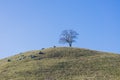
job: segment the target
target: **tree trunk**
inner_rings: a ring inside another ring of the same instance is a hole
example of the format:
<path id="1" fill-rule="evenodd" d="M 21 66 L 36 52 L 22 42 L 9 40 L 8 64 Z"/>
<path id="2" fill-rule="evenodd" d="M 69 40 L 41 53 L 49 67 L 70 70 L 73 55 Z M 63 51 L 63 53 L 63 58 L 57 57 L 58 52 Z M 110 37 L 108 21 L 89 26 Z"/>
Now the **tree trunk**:
<path id="1" fill-rule="evenodd" d="M 72 43 L 69 43 L 69 47 L 72 47 Z"/>

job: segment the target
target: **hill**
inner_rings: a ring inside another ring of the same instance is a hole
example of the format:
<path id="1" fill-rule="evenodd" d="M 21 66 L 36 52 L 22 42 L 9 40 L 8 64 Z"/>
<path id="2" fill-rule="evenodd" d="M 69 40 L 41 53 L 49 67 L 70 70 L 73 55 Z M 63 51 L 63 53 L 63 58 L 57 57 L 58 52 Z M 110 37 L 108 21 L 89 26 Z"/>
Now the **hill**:
<path id="1" fill-rule="evenodd" d="M 111 53 L 101 52 L 87 49 L 75 48 L 60 47 L 58 48 L 50 48 L 42 50 L 37 50 L 25 52 L 11 57 L 0 60 L 0 80 L 120 80 L 120 55 Z"/>

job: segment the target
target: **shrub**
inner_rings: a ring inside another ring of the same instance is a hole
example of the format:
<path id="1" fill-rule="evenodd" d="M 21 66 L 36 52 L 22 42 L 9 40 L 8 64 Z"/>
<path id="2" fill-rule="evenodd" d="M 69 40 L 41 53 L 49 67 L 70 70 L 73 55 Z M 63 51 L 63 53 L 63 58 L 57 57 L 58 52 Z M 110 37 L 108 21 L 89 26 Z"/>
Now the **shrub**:
<path id="1" fill-rule="evenodd" d="M 56 46 L 53 46 L 53 48 L 56 48 Z"/>
<path id="2" fill-rule="evenodd" d="M 39 54 L 44 54 L 44 53 L 40 51 Z"/>
<path id="3" fill-rule="evenodd" d="M 11 62 L 11 60 L 9 59 L 6 61 Z"/>
<path id="4" fill-rule="evenodd" d="M 46 49 L 44 48 L 40 49 L 42 50 Z"/>

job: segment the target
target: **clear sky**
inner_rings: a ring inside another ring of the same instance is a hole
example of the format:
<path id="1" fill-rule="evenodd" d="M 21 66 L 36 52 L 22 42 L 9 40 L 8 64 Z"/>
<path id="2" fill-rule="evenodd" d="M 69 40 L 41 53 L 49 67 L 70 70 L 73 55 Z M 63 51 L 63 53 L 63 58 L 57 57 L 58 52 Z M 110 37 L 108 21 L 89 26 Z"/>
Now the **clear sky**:
<path id="1" fill-rule="evenodd" d="M 32 50 L 38 50 L 38 49 L 51 47 L 55 45 L 58 46 L 67 46 L 67 44 L 60 44 L 58 43 L 59 39 L 59 36 L 63 30 L 68 29 L 72 29 L 79 33 L 78 39 L 75 41 L 78 41 L 72 45 L 75 47 L 86 48 L 94 50 L 105 51 L 109 52 L 120 53 L 120 35 L 119 37 L 120 31 L 120 0 L 0 0 L 0 58 L 11 56 L 18 53 L 27 51 Z"/>

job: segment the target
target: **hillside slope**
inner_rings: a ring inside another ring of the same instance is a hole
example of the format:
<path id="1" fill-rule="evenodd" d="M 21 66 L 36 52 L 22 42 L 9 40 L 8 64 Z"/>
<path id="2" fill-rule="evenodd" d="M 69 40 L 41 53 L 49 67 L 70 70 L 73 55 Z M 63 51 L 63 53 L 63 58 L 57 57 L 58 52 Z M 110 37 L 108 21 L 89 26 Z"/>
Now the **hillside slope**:
<path id="1" fill-rule="evenodd" d="M 120 80 L 120 55 L 116 54 L 102 52 L 85 49 L 75 48 L 60 47 L 62 48 L 50 48 L 42 50 L 28 51 L 30 52 L 21 53 L 12 57 L 7 58 L 0 60 L 0 80 Z"/>

